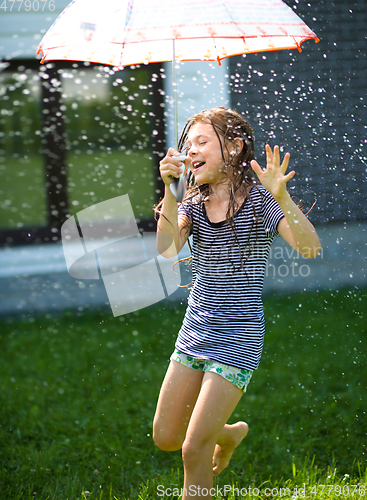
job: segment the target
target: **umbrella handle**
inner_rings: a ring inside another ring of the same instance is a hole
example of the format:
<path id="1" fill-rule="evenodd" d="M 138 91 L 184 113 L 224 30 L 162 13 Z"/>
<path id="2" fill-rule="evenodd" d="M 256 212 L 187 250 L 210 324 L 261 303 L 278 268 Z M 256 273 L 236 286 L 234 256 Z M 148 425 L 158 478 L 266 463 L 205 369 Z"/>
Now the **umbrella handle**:
<path id="1" fill-rule="evenodd" d="M 174 108 L 174 112 L 175 144 L 177 150 L 178 144 L 178 123 L 177 102 L 177 89 L 176 68 L 176 58 L 175 43 L 175 39 L 173 39 L 173 58 L 172 56 L 173 71 L 172 76 L 173 74 L 173 88 Z"/>

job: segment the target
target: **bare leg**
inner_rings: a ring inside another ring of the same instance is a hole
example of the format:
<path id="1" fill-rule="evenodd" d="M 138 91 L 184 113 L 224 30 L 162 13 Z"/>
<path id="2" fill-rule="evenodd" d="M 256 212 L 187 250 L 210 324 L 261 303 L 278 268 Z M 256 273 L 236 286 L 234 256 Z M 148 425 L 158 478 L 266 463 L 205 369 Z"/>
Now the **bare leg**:
<path id="1" fill-rule="evenodd" d="M 202 386 L 190 419 L 182 449 L 184 466 L 184 489 L 183 500 L 206 499 L 212 499 L 210 491 L 213 487 L 213 455 L 217 462 L 218 474 L 228 463 L 235 448 L 244 437 L 244 429 L 242 425 L 224 426 L 237 405 L 242 395 L 242 391 L 219 375 L 211 372 L 204 374 Z M 218 441 L 219 448 L 215 448 Z M 242 432 L 238 432 L 241 426 Z M 233 438 L 236 433 L 237 437 Z"/>
<path id="2" fill-rule="evenodd" d="M 161 388 L 153 424 L 153 439 L 156 445 L 163 450 L 172 451 L 180 449 L 185 438 L 187 427 L 201 387 L 204 373 L 200 371 L 189 368 L 175 361 L 171 361 Z"/>

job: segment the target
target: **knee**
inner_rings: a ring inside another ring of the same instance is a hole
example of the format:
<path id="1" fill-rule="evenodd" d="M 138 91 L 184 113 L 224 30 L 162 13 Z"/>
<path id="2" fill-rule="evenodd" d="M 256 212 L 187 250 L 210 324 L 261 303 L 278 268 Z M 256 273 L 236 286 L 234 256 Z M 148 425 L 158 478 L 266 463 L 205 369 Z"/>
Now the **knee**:
<path id="1" fill-rule="evenodd" d="M 164 451 L 176 451 L 182 448 L 182 439 L 178 436 L 171 432 L 162 428 L 159 424 L 154 423 L 153 428 L 153 441 L 157 447 Z"/>
<path id="2" fill-rule="evenodd" d="M 211 463 L 215 445 L 209 442 L 204 443 L 186 439 L 182 446 L 182 456 L 185 469 L 194 469 L 201 463 L 207 459 Z"/>
<path id="3" fill-rule="evenodd" d="M 153 431 L 153 440 L 156 446 L 162 450 L 163 451 L 176 451 L 180 449 L 183 443 L 179 440 L 163 434 L 161 433 L 154 433 Z"/>

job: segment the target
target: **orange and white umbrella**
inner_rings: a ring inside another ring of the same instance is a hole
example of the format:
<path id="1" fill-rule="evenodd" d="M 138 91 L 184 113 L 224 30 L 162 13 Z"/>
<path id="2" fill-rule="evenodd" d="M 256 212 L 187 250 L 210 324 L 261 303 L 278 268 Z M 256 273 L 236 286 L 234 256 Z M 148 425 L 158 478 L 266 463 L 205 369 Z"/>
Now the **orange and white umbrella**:
<path id="1" fill-rule="evenodd" d="M 42 62 L 52 60 L 67 60 L 100 63 L 120 68 L 131 65 L 173 61 L 217 61 L 220 65 L 222 59 L 236 55 L 296 48 L 301 52 L 301 44 L 306 40 L 313 39 L 319 41 L 314 32 L 281 0 L 199 0 L 89 0 L 73 0 L 60 15 L 42 39 L 37 52 L 42 54 Z M 175 64 L 173 64 L 173 84 L 176 144 L 177 144 L 177 97 L 175 77 Z"/>
<path id="2" fill-rule="evenodd" d="M 300 48 L 303 41 L 310 39 L 319 40 L 314 32 L 281 0 L 189 0 L 74 0 L 61 14 L 45 35 L 39 45 L 38 52 L 42 54 L 42 60 L 70 60 L 95 62 L 120 67 L 138 64 L 172 61 L 173 57 L 181 61 L 219 61 L 230 56 L 265 51 Z M 173 56 L 173 40 L 175 44 L 175 55 Z"/>

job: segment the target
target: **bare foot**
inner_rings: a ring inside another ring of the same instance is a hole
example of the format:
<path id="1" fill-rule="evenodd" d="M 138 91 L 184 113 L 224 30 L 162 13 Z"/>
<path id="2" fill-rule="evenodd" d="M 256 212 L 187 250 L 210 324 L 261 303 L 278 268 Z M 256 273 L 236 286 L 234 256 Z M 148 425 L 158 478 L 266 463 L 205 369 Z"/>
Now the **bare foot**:
<path id="1" fill-rule="evenodd" d="M 217 476 L 227 467 L 235 449 L 242 441 L 248 433 L 248 425 L 244 422 L 238 422 L 232 425 L 225 424 L 222 432 L 219 437 L 214 451 L 213 460 L 213 475 Z"/>

